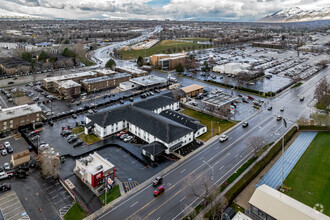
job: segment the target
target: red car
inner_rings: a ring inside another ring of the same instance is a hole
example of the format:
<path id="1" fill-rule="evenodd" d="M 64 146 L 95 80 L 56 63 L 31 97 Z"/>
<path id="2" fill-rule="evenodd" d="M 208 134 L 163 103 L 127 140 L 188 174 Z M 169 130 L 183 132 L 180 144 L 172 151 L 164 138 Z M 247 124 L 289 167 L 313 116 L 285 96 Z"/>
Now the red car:
<path id="1" fill-rule="evenodd" d="M 248 96 L 249 99 L 254 100 L 254 97 L 250 96 Z"/>
<path id="2" fill-rule="evenodd" d="M 4 150 L 5 148 L 3 144 L 0 144 L 0 150 Z"/>
<path id="3" fill-rule="evenodd" d="M 117 134 L 115 135 L 118 137 L 119 137 L 124 134 L 128 132 L 122 131 Z"/>
<path id="4" fill-rule="evenodd" d="M 165 189 L 164 186 L 159 186 L 154 192 L 154 196 L 156 196 L 156 197 L 163 193 L 164 193 Z"/>

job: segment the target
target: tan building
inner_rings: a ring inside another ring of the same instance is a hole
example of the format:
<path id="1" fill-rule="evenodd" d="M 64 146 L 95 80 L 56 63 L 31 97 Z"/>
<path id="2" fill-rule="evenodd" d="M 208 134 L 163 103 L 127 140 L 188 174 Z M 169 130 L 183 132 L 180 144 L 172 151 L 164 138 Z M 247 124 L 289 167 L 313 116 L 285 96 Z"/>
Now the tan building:
<path id="1" fill-rule="evenodd" d="M 21 126 L 22 126 L 41 121 L 41 113 L 42 111 L 40 107 L 36 104 L 29 105 L 25 104 L 27 105 L 22 105 L 9 108 L 1 109 L 0 110 L 0 131 L 8 131 L 16 129 Z"/>
<path id="2" fill-rule="evenodd" d="M 193 97 L 198 95 L 199 94 L 204 92 L 204 87 L 196 84 L 191 85 L 186 87 L 181 88 L 182 91 L 184 91 L 186 96 L 189 97 Z"/>
<path id="3" fill-rule="evenodd" d="M 54 85 L 55 91 L 56 91 L 61 95 L 68 97 L 72 97 L 80 95 L 81 91 L 81 85 L 78 83 L 72 80 L 68 80 L 64 81 L 58 81 L 54 83 Z"/>
<path id="4" fill-rule="evenodd" d="M 100 194 L 104 192 L 104 184 L 107 179 L 111 179 L 113 181 L 115 178 L 115 166 L 96 152 L 86 157 L 76 160 L 76 165 L 73 171 L 95 194 L 99 196 Z"/>
<path id="5" fill-rule="evenodd" d="M 32 67 L 30 63 L 21 59 L 16 58 L 12 58 L 8 60 L 4 59 L 0 60 L 0 68 L 4 74 L 9 75 L 21 74 L 30 72 L 32 71 Z"/>
<path id="6" fill-rule="evenodd" d="M 11 155 L 11 161 L 12 167 L 15 167 L 22 164 L 26 163 L 30 161 L 30 154 L 29 150 L 27 150 Z"/>
<path id="7" fill-rule="evenodd" d="M 330 218 L 322 213 L 282 193 L 264 184 L 257 188 L 249 201 L 250 206 L 250 214 L 253 219 L 286 220 L 293 220 L 297 219 L 302 220 L 329 220 Z"/>
<path id="8" fill-rule="evenodd" d="M 82 81 L 82 85 L 83 89 L 89 92 L 97 91 L 110 88 L 113 87 L 119 86 L 120 83 L 129 81 L 130 77 L 131 79 L 131 74 L 125 73 L 118 73 L 114 74 L 105 76 L 87 79 L 86 79 Z"/>
<path id="9" fill-rule="evenodd" d="M 83 72 L 71 74 L 59 76 L 52 77 L 48 77 L 43 79 L 43 87 L 47 90 L 51 91 L 55 91 L 55 87 L 54 86 L 55 82 L 57 82 L 67 80 L 72 80 L 78 83 L 85 79 L 92 78 L 97 76 L 97 73 L 93 71 L 86 71 L 88 72 Z"/>
<path id="10" fill-rule="evenodd" d="M 183 51 L 183 53 L 169 54 L 157 54 L 150 56 L 150 64 L 154 66 L 160 67 L 162 69 L 167 70 L 171 70 L 175 69 L 178 64 L 180 63 L 184 66 L 186 55 Z"/>

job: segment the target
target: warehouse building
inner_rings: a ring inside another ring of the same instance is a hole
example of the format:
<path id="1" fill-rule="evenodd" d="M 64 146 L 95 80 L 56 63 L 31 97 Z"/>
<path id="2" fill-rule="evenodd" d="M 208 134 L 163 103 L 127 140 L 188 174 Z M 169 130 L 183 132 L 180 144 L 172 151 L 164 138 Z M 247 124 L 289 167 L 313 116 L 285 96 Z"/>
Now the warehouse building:
<path id="1" fill-rule="evenodd" d="M 250 207 L 250 214 L 254 219 L 287 220 L 299 219 L 300 220 L 329 220 L 329 217 L 318 211 L 290 197 L 285 194 L 274 189 L 264 184 L 256 189 L 249 201 Z"/>
<path id="2" fill-rule="evenodd" d="M 88 92 L 97 91 L 110 88 L 115 87 L 120 85 L 120 83 L 125 82 L 129 80 L 131 76 L 131 74 L 125 73 L 117 73 L 109 75 L 99 77 L 82 80 L 82 88 Z"/>
<path id="3" fill-rule="evenodd" d="M 115 178 L 115 170 L 116 172 L 115 166 L 96 152 L 85 157 L 76 160 L 76 165 L 73 171 L 83 182 L 85 184 L 98 196 L 104 192 L 104 184 L 109 178 L 111 183 Z"/>
<path id="4" fill-rule="evenodd" d="M 178 64 L 181 63 L 183 66 L 185 63 L 186 54 L 183 52 L 184 53 L 166 54 L 157 54 L 150 56 L 150 64 L 153 66 L 159 67 L 164 70 L 171 70 L 175 69 Z"/>
<path id="5" fill-rule="evenodd" d="M 81 91 L 81 85 L 78 83 L 72 80 L 67 80 L 63 81 L 57 81 L 54 83 L 54 87 L 55 91 L 56 91 L 61 95 L 67 97 L 74 97 L 80 95 Z"/>
<path id="6" fill-rule="evenodd" d="M 40 107 L 36 104 L 29 105 L 25 104 L 27 105 L 22 105 L 8 108 L 0 109 L 0 131 L 4 132 L 16 129 L 21 126 L 23 126 L 37 122 L 41 122 L 41 113 L 42 111 Z"/>

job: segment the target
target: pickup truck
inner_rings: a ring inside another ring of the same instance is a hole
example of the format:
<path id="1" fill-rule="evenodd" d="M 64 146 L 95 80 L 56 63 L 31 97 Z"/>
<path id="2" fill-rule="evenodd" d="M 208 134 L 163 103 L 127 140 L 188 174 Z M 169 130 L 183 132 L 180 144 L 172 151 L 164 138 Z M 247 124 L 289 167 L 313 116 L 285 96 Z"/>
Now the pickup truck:
<path id="1" fill-rule="evenodd" d="M 12 172 L 7 172 L 3 171 L 1 172 L 0 173 L 0 179 L 10 178 L 15 174 Z"/>

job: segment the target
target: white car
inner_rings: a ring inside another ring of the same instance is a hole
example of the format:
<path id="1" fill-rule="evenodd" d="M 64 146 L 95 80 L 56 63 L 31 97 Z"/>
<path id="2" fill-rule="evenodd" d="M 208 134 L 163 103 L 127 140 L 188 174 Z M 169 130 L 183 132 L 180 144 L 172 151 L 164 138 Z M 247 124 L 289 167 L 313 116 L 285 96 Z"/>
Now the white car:
<path id="1" fill-rule="evenodd" d="M 4 142 L 5 149 L 6 148 L 7 148 L 11 146 L 9 142 L 8 141 Z"/>
<path id="2" fill-rule="evenodd" d="M 226 135 L 221 135 L 219 139 L 220 142 L 223 142 L 227 140 L 228 138 L 228 136 Z"/>
<path id="3" fill-rule="evenodd" d="M 10 169 L 10 165 L 7 161 L 5 164 L 4 162 L 4 168 L 5 170 L 9 170 Z"/>
<path id="4" fill-rule="evenodd" d="M 131 136 L 127 136 L 124 140 L 124 142 L 129 142 L 134 138 Z"/>
<path id="5" fill-rule="evenodd" d="M 280 111 L 284 111 L 284 107 L 282 106 L 281 105 Z"/>

